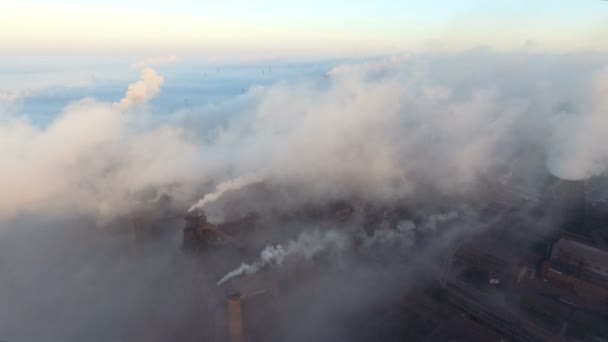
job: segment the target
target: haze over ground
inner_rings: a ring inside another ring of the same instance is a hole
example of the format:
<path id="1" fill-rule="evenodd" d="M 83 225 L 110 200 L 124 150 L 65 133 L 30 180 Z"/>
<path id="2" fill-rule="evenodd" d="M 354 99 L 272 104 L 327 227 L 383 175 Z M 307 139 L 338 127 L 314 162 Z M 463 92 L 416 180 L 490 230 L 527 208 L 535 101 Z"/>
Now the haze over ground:
<path id="1" fill-rule="evenodd" d="M 191 289 L 170 260 L 179 249 L 181 221 L 170 223 L 172 234 L 138 265 L 125 260 L 126 240 L 103 232 L 109 226 L 127 229 L 123 221 L 135 212 L 154 209 L 167 196 L 181 214 L 219 185 L 252 178 L 289 190 L 291 204 L 364 197 L 379 204 L 415 196 L 429 188 L 449 196 L 478 190 L 483 179 L 507 179 L 535 192 L 547 171 L 565 180 L 582 180 L 605 173 L 608 159 L 608 3 L 600 1 L 481 2 L 475 1 L 433 3 L 414 1 L 299 2 L 179 2 L 163 5 L 137 1 L 126 4 L 110 1 L 89 5 L 65 0 L 49 5 L 39 1 L 11 2 L 0 7 L 0 219 L 0 304 L 0 332 L 0 340 L 80 340 L 95 334 L 101 341 L 129 337 L 130 319 L 154 310 L 149 322 L 164 321 L 179 331 L 182 318 L 196 313 L 188 300 Z M 161 305 L 176 305 L 178 313 L 149 304 L 166 291 L 185 290 Z"/>

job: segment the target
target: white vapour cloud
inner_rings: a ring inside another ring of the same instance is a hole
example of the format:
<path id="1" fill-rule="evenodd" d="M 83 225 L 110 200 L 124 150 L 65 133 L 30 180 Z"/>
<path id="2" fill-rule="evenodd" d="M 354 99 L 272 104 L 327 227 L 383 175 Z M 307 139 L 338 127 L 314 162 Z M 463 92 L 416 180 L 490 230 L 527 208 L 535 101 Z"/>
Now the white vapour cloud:
<path id="1" fill-rule="evenodd" d="M 135 105 L 144 103 L 158 95 L 164 82 L 164 78 L 156 73 L 154 69 L 147 67 L 141 71 L 141 80 L 135 82 L 129 85 L 124 98 L 120 100 L 117 104 L 121 109 L 126 109 Z"/>
<path id="2" fill-rule="evenodd" d="M 166 56 L 152 57 L 144 59 L 132 64 L 131 67 L 134 69 L 140 69 L 148 67 L 160 67 L 169 65 L 174 64 L 177 60 L 177 56 L 173 55 Z"/>
<path id="3" fill-rule="evenodd" d="M 381 201 L 405 197 L 432 186 L 437 191 L 450 193 L 474 190 L 481 176 L 508 174 L 514 179 L 535 176 L 546 171 L 545 159 L 551 171 L 565 178 L 587 177 L 604 171 L 608 157 L 605 152 L 606 73 L 601 71 L 605 60 L 585 56 L 571 57 L 470 51 L 462 54 L 431 56 L 412 55 L 336 66 L 325 77 L 253 87 L 246 93 L 217 106 L 191 109 L 162 123 L 149 121 L 145 106 L 138 108 L 138 115 L 126 115 L 125 110 L 146 102 L 160 92 L 164 79 L 152 69 L 144 68 L 141 80 L 130 85 L 124 98 L 115 105 L 87 98 L 71 104 L 47 127 L 37 127 L 23 115 L 0 115 L 0 188 L 4 189 L 0 201 L 0 218 L 21 212 L 82 213 L 105 217 L 123 214 L 145 202 L 141 194 L 146 192 L 163 193 L 192 205 L 199 185 L 217 184 L 232 174 L 236 180 L 219 186 L 198 206 L 204 206 L 228 190 L 249 184 L 249 174 L 272 185 L 291 189 L 286 197 L 291 201 L 330 200 L 352 196 Z"/>
<path id="4" fill-rule="evenodd" d="M 203 178 L 199 170 L 201 158 L 198 146 L 188 141 L 180 127 L 167 125 L 144 129 L 146 118 L 126 115 L 119 107 L 90 98 L 86 98 L 67 106 L 54 122 L 47 127 L 39 127 L 33 124 L 24 116 L 10 116 L 0 119 L 0 184 L 3 194 L 0 198 L 0 220 L 22 212 L 65 215 L 89 214 L 103 220 L 127 213 L 155 200 L 158 194 L 166 193 L 178 201 L 191 200 L 190 188 Z M 127 98 L 132 99 L 135 90 L 131 88 L 127 93 Z M 158 81 L 156 74 L 150 70 L 151 77 Z M 145 195 L 150 189 L 157 195 Z"/>
<path id="5" fill-rule="evenodd" d="M 523 144 L 546 145 L 545 136 L 551 129 L 543 122 L 554 115 L 553 108 L 560 99 L 544 95 L 544 90 L 533 82 L 524 86 L 528 94 L 514 94 L 497 78 L 493 89 L 467 75 L 457 75 L 454 80 L 441 78 L 425 70 L 429 62 L 401 56 L 383 61 L 339 66 L 329 72 L 329 78 L 321 82 L 279 83 L 269 87 L 255 87 L 246 96 L 241 113 L 218 132 L 214 141 L 223 153 L 234 157 L 235 168 L 250 173 L 257 173 L 270 182 L 299 186 L 309 199 L 357 196 L 378 200 L 391 200 L 415 191 L 420 184 L 432 184 L 444 191 L 461 191 L 474 187 L 480 175 L 489 173 L 501 167 L 516 155 Z M 474 84 L 466 86 L 458 84 L 466 81 Z"/>
<path id="6" fill-rule="evenodd" d="M 326 251 L 339 252 L 345 250 L 348 246 L 350 242 L 348 236 L 332 230 L 322 232 L 316 230 L 302 233 L 296 240 L 289 241 L 285 246 L 279 244 L 275 246 L 270 245 L 264 248 L 261 252 L 258 260 L 250 264 L 243 263 L 239 267 L 225 275 L 217 284 L 218 286 L 235 277 L 254 274 L 266 267 L 280 267 L 286 259 L 291 258 L 304 260 L 310 260 L 317 255 Z"/>
<path id="7" fill-rule="evenodd" d="M 608 67 L 595 76 L 588 103 L 584 108 L 584 112 L 577 115 L 567 113 L 563 115 L 557 125 L 554 140 L 554 147 L 551 151 L 548 162 L 548 166 L 553 174 L 563 179 L 572 180 L 582 180 L 604 173 L 608 167 Z"/>

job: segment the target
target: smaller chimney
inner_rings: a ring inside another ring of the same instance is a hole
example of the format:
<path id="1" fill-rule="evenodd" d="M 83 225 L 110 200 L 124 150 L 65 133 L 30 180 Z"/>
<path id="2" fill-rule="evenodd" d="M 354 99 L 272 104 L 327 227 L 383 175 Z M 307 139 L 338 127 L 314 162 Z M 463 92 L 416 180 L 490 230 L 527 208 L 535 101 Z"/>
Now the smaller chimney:
<path id="1" fill-rule="evenodd" d="M 243 325 L 242 306 L 241 297 L 239 293 L 235 293 L 228 297 L 228 324 L 229 342 L 245 342 Z"/>

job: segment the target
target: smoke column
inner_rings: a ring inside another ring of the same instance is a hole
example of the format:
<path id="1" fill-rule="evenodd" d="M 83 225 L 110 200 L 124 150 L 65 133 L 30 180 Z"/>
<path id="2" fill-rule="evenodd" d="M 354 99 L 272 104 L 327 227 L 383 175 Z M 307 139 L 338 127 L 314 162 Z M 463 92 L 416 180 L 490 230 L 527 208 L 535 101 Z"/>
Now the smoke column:
<path id="1" fill-rule="evenodd" d="M 238 190 L 248 185 L 260 182 L 263 180 L 262 177 L 255 175 L 251 175 L 247 176 L 241 177 L 221 183 L 216 187 L 216 191 L 207 194 L 190 208 L 189 211 L 190 212 L 196 209 L 200 209 L 204 208 L 208 204 L 217 201 L 225 192 L 229 191 Z"/>
<path id="2" fill-rule="evenodd" d="M 228 280 L 243 275 L 253 275 L 265 267 L 276 267 L 281 266 L 286 258 L 293 257 L 308 260 L 326 250 L 343 251 L 349 247 L 347 235 L 331 230 L 322 233 L 316 230 L 302 233 L 297 240 L 288 242 L 286 247 L 280 244 L 275 246 L 271 245 L 265 247 L 260 254 L 260 258 L 252 264 L 243 263 L 237 268 L 226 274 L 217 284 L 219 286 Z M 395 230 L 389 229 L 377 229 L 372 236 L 364 236 L 364 246 L 372 248 L 386 246 L 392 243 L 400 243 L 402 247 L 410 247 L 415 241 L 415 230 L 427 231 L 436 230 L 438 225 L 452 221 L 460 217 L 457 212 L 453 211 L 448 213 L 431 215 L 419 226 L 410 221 L 403 221 L 398 224 Z"/>
<path id="3" fill-rule="evenodd" d="M 245 274 L 249 275 L 257 273 L 260 269 L 267 265 L 277 266 L 281 265 L 286 255 L 286 252 L 281 245 L 273 246 L 271 245 L 264 248 L 260 254 L 260 259 L 257 261 L 251 264 L 242 263 L 239 267 L 228 273 L 216 284 L 219 286 L 228 280 L 235 277 Z"/>
<path id="4" fill-rule="evenodd" d="M 305 260 L 309 260 L 316 255 L 326 250 L 341 251 L 346 250 L 348 243 L 348 237 L 331 230 L 324 233 L 317 231 L 303 233 L 294 241 L 289 241 L 286 247 L 279 245 L 273 246 L 271 245 L 264 248 L 260 254 L 260 258 L 252 264 L 242 264 L 234 270 L 226 274 L 217 284 L 219 286 L 225 282 L 233 278 L 244 274 L 249 275 L 254 274 L 263 268 L 268 266 L 273 267 L 281 266 L 286 258 L 293 257 Z"/>
<path id="5" fill-rule="evenodd" d="M 135 105 L 144 103 L 158 95 L 160 93 L 161 87 L 164 82 L 164 78 L 158 74 L 151 68 L 147 67 L 141 70 L 141 78 L 142 79 L 129 85 L 125 97 L 117 104 L 119 108 L 126 109 Z"/>

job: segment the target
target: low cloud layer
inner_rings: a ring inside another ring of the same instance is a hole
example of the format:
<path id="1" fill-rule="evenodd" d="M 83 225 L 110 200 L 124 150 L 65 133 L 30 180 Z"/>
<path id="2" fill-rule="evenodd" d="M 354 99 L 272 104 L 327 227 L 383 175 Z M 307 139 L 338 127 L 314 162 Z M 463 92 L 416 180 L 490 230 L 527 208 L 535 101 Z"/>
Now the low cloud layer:
<path id="1" fill-rule="evenodd" d="M 482 50 L 452 55 L 410 55 L 338 65 L 325 74 L 295 82 L 279 82 L 269 86 L 254 86 L 232 100 L 212 107 L 189 108 L 159 123 L 143 104 L 159 94 L 165 80 L 153 68 L 143 68 L 141 79 L 129 86 L 123 99 L 112 105 L 89 97 L 68 105 L 48 127 L 40 128 L 21 115 L 3 115 L 0 124 L 1 171 L 0 180 L 5 195 L 0 200 L 0 218 L 27 212 L 62 214 L 72 210 L 107 219 L 153 203 L 164 195 L 173 199 L 186 210 L 199 199 L 201 186 L 211 193 L 216 185 L 252 175 L 271 184 L 296 190 L 289 194 L 294 201 L 359 197 L 382 201 L 405 197 L 430 187 L 443 193 L 464 193 L 475 190 L 481 178 L 514 180 L 530 185 L 547 170 L 564 179 L 583 179 L 604 172 L 608 159 L 606 151 L 606 71 L 600 57 L 576 55 L 568 56 L 537 55 L 524 53 L 505 54 Z"/>
<path id="2" fill-rule="evenodd" d="M 532 188 L 540 185 L 548 170 L 556 176 L 566 179 L 584 179 L 604 172 L 606 160 L 603 129 L 608 126 L 601 121 L 607 109 L 604 99 L 602 63 L 589 61 L 579 56 L 504 55 L 482 50 L 455 56 L 400 56 L 376 61 L 340 65 L 329 71 L 324 79 L 300 83 L 279 83 L 269 87 L 253 87 L 241 101 L 240 113 L 213 133 L 214 146 L 230 157 L 228 161 L 237 176 L 255 172 L 268 181 L 304 189 L 297 195 L 312 199 L 335 199 L 355 196 L 380 201 L 406 197 L 430 186 L 437 191 L 449 194 L 475 192 L 481 179 L 501 180 Z M 549 66 L 542 66 L 542 59 L 550 60 Z M 570 74 L 575 74 L 570 83 L 565 82 Z"/>
<path id="3" fill-rule="evenodd" d="M 181 127 L 164 125 L 152 128 L 146 127 L 146 120 L 136 107 L 158 93 L 163 80 L 150 68 L 142 71 L 142 79 L 130 85 L 124 98 L 116 105 L 88 98 L 69 104 L 48 127 L 39 127 L 23 116 L 14 115 L 2 118 L 0 122 L 0 148 L 3 152 L 0 158 L 0 184 L 3 189 L 3 195 L 0 199 L 0 220 L 22 213 L 30 215 L 89 215 L 105 220 L 126 214 L 149 202 L 154 203 L 164 193 L 170 191 L 173 198 L 179 201 L 182 188 L 176 183 L 194 185 L 200 177 L 194 165 L 199 158 L 199 151 L 183 137 Z"/>
<path id="4" fill-rule="evenodd" d="M 578 113 L 560 113 L 554 134 L 553 143 L 553 148 L 551 148 L 548 163 L 549 169 L 557 176 L 564 179 L 575 180 L 587 179 L 601 174 L 607 170 L 608 162 L 608 67 L 593 76 L 589 102 L 582 104 L 584 112 Z"/>

